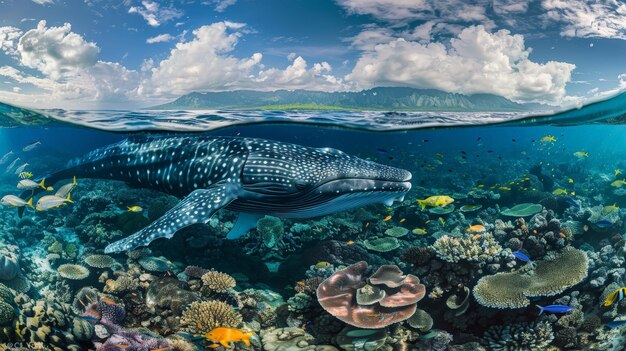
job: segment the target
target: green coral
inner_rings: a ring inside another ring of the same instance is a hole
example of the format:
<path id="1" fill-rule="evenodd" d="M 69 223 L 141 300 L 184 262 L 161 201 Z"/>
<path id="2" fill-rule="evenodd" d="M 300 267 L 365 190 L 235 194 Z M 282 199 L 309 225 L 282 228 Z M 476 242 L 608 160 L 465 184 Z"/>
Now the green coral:
<path id="1" fill-rule="evenodd" d="M 401 227 L 394 227 L 387 229 L 385 232 L 385 234 L 389 236 L 399 238 L 397 237 L 402 237 L 407 235 L 409 231 L 407 228 Z"/>
<path id="2" fill-rule="evenodd" d="M 438 257 L 448 262 L 455 263 L 462 261 L 479 262 L 487 260 L 500 254 L 502 248 L 491 234 L 484 234 L 477 237 L 468 235 L 461 237 L 454 237 L 445 235 L 436 240 L 432 247 Z"/>
<path id="3" fill-rule="evenodd" d="M 6 325 L 8 324 L 12 321 L 15 314 L 13 307 L 8 303 L 4 301 L 0 301 L 0 325 Z"/>
<path id="4" fill-rule="evenodd" d="M 392 251 L 396 249 L 400 246 L 398 239 L 394 237 L 386 237 L 378 239 L 369 239 L 364 241 L 364 244 L 367 249 L 378 252 L 387 252 Z"/>
<path id="5" fill-rule="evenodd" d="M 536 267 L 534 269 L 528 266 L 516 272 L 504 273 L 499 273 L 481 278 L 473 290 L 474 297 L 481 305 L 494 308 L 522 308 L 530 305 L 530 297 L 551 296 L 559 294 L 568 288 L 579 283 L 587 276 L 588 266 L 588 259 L 586 254 L 580 250 L 569 247 L 550 259 L 536 262 Z"/>
<path id="6" fill-rule="evenodd" d="M 514 206 L 508 209 L 502 211 L 501 213 L 506 216 L 517 217 L 525 217 L 533 215 L 539 212 L 543 209 L 542 205 L 530 203 L 523 203 Z"/>

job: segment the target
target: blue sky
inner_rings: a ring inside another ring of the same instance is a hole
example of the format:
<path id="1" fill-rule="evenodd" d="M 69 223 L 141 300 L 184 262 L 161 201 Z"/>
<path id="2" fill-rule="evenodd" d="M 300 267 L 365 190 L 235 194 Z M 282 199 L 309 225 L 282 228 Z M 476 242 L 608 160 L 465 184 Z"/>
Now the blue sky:
<path id="1" fill-rule="evenodd" d="M 472 1 L 450 0 L 177 0 L 168 1 L 136 0 L 0 0 L 0 100 L 33 107 L 94 108 L 126 108 L 148 106 L 170 100 L 192 91 L 303 89 L 331 91 L 357 90 L 380 86 L 406 86 L 464 93 L 494 93 L 517 101 L 571 104 L 612 94 L 626 87 L 626 9 L 624 2 L 609 0 L 476 0 Z"/>

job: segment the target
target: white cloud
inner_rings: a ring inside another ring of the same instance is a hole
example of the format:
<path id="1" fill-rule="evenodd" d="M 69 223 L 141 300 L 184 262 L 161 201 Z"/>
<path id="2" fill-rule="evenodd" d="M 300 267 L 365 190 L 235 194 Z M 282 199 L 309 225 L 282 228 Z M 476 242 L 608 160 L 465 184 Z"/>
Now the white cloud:
<path id="1" fill-rule="evenodd" d="M 96 59 L 99 49 L 94 43 L 87 42 L 78 34 L 71 32 L 71 25 L 67 22 L 61 27 L 46 27 L 46 21 L 40 21 L 36 29 L 32 29 L 26 32 L 19 40 L 18 49 L 20 57 L 20 63 L 27 67 L 36 69 L 55 80 L 67 73 L 71 73 L 74 69 L 87 67 L 96 63 Z"/>
<path id="2" fill-rule="evenodd" d="M 226 8 L 231 6 L 235 4 L 238 0 L 210 0 L 202 2 L 202 4 L 209 5 L 214 5 L 214 10 L 218 12 L 223 12 Z"/>
<path id="3" fill-rule="evenodd" d="M 162 7 L 156 2 L 146 1 L 142 1 L 142 6 L 134 6 L 129 8 L 128 13 L 132 14 L 136 13 L 142 16 L 150 26 L 157 27 L 166 22 L 183 16 L 183 12 L 177 9 L 172 6 L 166 7 Z"/>
<path id="4" fill-rule="evenodd" d="M 169 34 L 161 34 L 147 39 L 146 42 L 146 43 L 151 44 L 170 41 L 174 39 L 174 37 Z"/>
<path id="5" fill-rule="evenodd" d="M 626 2 L 619 0 L 543 0 L 542 7 L 547 11 L 544 17 L 547 21 L 555 21 L 563 23 L 564 26 L 561 31 L 561 36 L 572 37 L 597 37 L 626 39 Z"/>
<path id="6" fill-rule="evenodd" d="M 16 52 L 16 45 L 19 38 L 22 34 L 21 30 L 15 27 L 9 26 L 0 27 L 0 49 L 4 52 L 10 55 L 14 55 Z"/>
<path id="7" fill-rule="evenodd" d="M 52 4 L 55 2 L 52 0 L 31 0 L 35 3 L 36 3 L 40 5 L 45 5 Z"/>
<path id="8" fill-rule="evenodd" d="M 369 88 L 375 86 L 406 86 L 420 88 L 433 88 L 451 92 L 471 93 L 493 93 L 518 101 L 536 101 L 553 102 L 562 99 L 565 95 L 565 86 L 571 77 L 571 73 L 575 66 L 569 63 L 550 61 L 542 64 L 529 60 L 530 49 L 525 48 L 524 38 L 520 35 L 512 35 L 506 30 L 490 33 L 482 26 L 473 26 L 465 29 L 455 38 L 450 41 L 450 48 L 441 43 L 423 44 L 401 38 L 375 45 L 373 49 L 364 51 L 350 74 L 346 75 L 346 80 L 356 83 L 359 88 Z"/>
<path id="9" fill-rule="evenodd" d="M 292 64 L 283 70 L 279 69 L 273 68 L 260 72 L 255 81 L 263 84 L 255 84 L 255 88 L 261 90 L 268 90 L 283 89 L 294 90 L 298 89 L 331 91 L 340 90 L 345 90 L 346 87 L 341 80 L 330 74 L 332 70 L 331 65 L 326 62 L 315 63 L 310 69 L 307 63 L 301 56 L 294 59 Z"/>

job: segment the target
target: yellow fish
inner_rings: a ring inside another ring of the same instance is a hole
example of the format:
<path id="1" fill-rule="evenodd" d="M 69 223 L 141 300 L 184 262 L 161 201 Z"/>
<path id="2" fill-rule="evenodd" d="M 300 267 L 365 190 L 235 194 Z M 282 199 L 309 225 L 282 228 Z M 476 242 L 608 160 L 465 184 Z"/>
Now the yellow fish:
<path id="1" fill-rule="evenodd" d="M 418 199 L 417 201 L 420 205 L 422 210 L 426 208 L 427 206 L 430 207 L 444 207 L 449 204 L 455 201 L 452 197 L 445 195 L 440 195 L 436 196 L 431 196 L 425 199 L 421 200 Z"/>
<path id="2" fill-rule="evenodd" d="M 548 142 L 552 143 L 556 142 L 556 138 L 552 135 L 546 135 L 541 138 L 540 141 L 544 143 L 548 143 Z"/>
<path id="3" fill-rule="evenodd" d="M 614 173 L 615 171 L 615 176 L 617 176 L 622 173 L 621 170 L 617 169 L 615 169 Z"/>
<path id="4" fill-rule="evenodd" d="M 578 151 L 574 153 L 574 155 L 580 158 L 588 158 L 589 156 L 588 152 L 587 152 Z"/>
<path id="5" fill-rule="evenodd" d="M 18 177 L 21 179 L 28 179 L 32 178 L 33 174 L 32 172 L 25 171 L 20 173 L 19 173 Z"/>
<path id="6" fill-rule="evenodd" d="M 416 235 L 425 235 L 427 234 L 427 230 L 422 228 L 416 228 L 412 230 L 412 233 Z"/>
<path id="7" fill-rule="evenodd" d="M 442 217 L 439 217 L 438 220 L 441 224 L 443 226 L 444 226 L 446 222 L 445 221 Z"/>
<path id="8" fill-rule="evenodd" d="M 473 225 L 467 228 L 466 232 L 478 233 L 485 232 L 486 230 L 486 229 L 483 225 L 477 224 L 478 225 Z"/>
<path id="9" fill-rule="evenodd" d="M 246 346 L 250 346 L 250 337 L 254 335 L 254 331 L 246 332 L 242 331 L 241 329 L 224 327 L 217 327 L 203 335 L 207 339 L 216 342 L 227 348 L 231 348 L 231 343 L 239 342 L 243 342 Z"/>
<path id="10" fill-rule="evenodd" d="M 512 189 L 509 187 L 505 186 L 501 186 L 497 189 L 504 191 L 509 191 Z"/>
<path id="11" fill-rule="evenodd" d="M 623 187 L 621 186 L 626 185 L 626 180 L 614 180 L 610 185 L 614 187 Z"/>
<path id="12" fill-rule="evenodd" d="M 135 205 L 136 206 L 127 207 L 129 212 L 142 212 L 143 210 L 143 208 L 139 206 Z"/>
<path id="13" fill-rule="evenodd" d="M 383 222 L 385 222 L 389 221 L 392 217 L 393 216 L 390 215 L 386 216 L 383 220 Z"/>
<path id="14" fill-rule="evenodd" d="M 614 203 L 613 205 L 605 206 L 602 211 L 602 212 L 607 213 L 611 213 L 611 212 L 619 210 L 619 207 Z"/>
<path id="15" fill-rule="evenodd" d="M 623 300 L 626 293 L 626 287 L 622 287 L 614 291 L 607 296 L 603 304 L 604 307 L 608 307 L 619 301 Z"/>
<path id="16" fill-rule="evenodd" d="M 570 184 L 575 182 L 574 181 L 572 178 L 571 178 L 569 178 L 568 181 Z"/>
<path id="17" fill-rule="evenodd" d="M 554 195 L 567 195 L 568 193 L 566 189 L 562 189 L 558 188 L 560 189 L 556 189 L 551 193 Z"/>

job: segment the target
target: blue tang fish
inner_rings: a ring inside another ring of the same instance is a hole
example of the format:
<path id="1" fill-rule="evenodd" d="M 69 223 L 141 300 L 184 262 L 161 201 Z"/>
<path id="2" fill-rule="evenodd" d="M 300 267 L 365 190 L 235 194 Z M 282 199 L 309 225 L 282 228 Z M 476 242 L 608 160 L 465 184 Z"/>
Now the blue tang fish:
<path id="1" fill-rule="evenodd" d="M 529 264 L 533 264 L 534 262 L 525 254 L 520 251 L 514 251 L 513 254 L 515 257 Z"/>
<path id="2" fill-rule="evenodd" d="M 614 321 L 607 323 L 607 326 L 610 328 L 616 328 L 621 326 L 626 325 L 626 320 L 617 320 L 615 321 Z"/>
<path id="3" fill-rule="evenodd" d="M 541 315 L 544 311 L 559 314 L 563 314 L 571 312 L 573 309 L 573 307 L 564 305 L 549 305 L 544 307 L 539 305 L 535 305 L 539 310 L 540 311 L 539 315 Z"/>

